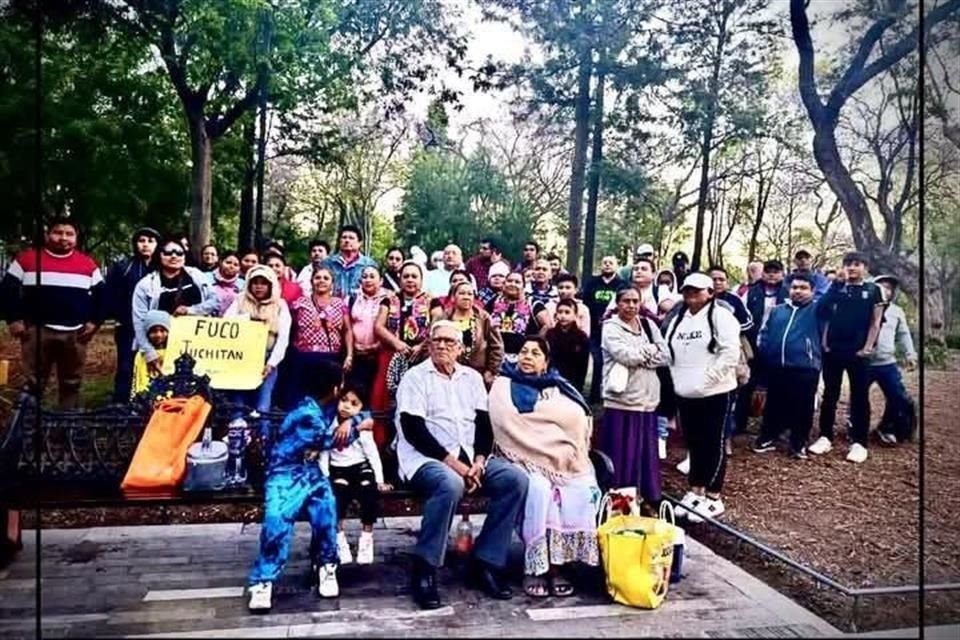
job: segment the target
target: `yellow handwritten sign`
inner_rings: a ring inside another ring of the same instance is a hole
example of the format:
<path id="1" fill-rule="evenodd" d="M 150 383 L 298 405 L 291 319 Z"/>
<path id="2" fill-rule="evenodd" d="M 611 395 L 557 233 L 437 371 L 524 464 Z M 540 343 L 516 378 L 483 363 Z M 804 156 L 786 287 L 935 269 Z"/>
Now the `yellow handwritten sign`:
<path id="1" fill-rule="evenodd" d="M 195 373 L 210 376 L 212 387 L 216 389 L 243 390 L 255 389 L 261 384 L 267 343 L 267 328 L 264 323 L 247 319 L 180 316 L 172 319 L 162 371 L 164 375 L 173 373 L 175 360 L 185 351 L 196 360 Z"/>

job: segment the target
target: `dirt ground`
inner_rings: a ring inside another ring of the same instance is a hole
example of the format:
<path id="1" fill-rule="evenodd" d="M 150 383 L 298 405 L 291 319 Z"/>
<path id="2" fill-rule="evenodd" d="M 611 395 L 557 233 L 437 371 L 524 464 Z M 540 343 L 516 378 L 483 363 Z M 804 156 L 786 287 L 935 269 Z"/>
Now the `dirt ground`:
<path id="1" fill-rule="evenodd" d="M 919 583 L 921 526 L 919 496 L 922 487 L 924 515 L 922 531 L 926 583 L 960 582 L 960 536 L 953 515 L 960 511 L 960 495 L 954 487 L 960 474 L 960 443 L 952 434 L 960 411 L 960 356 L 954 355 L 946 371 L 926 371 L 923 472 L 921 486 L 920 442 L 886 448 L 872 440 L 869 460 L 860 466 L 845 462 L 843 444 L 823 458 L 792 462 L 781 452 L 758 455 L 748 450 L 752 435 L 737 436 L 734 455 L 729 462 L 724 497 L 727 523 L 849 587 L 876 587 Z M 690 526 L 688 533 L 839 627 L 848 630 L 854 600 L 825 587 L 818 588 L 812 580 L 706 524 Z M 208 507 L 51 511 L 42 513 L 43 526 L 51 528 L 119 524 L 255 520 L 260 516 L 257 507 L 214 505 Z M 920 608 L 917 596 L 881 596 L 862 599 L 856 616 L 858 629 L 867 630 L 917 626 Z M 95 337 L 89 360 L 84 399 L 95 401 L 106 393 L 113 364 L 112 336 L 104 332 Z M 926 624 L 960 623 L 960 592 L 927 593 L 924 607 Z M 674 467 L 684 456 L 682 436 L 672 433 L 664 479 L 665 491 L 678 497 L 686 490 L 685 479 Z M 19 382 L 19 349 L 4 332 L 0 333 L 0 359 L 11 360 L 11 384 Z M 14 392 L 8 387 L 0 390 L 0 419 L 5 420 Z M 870 400 L 875 421 L 882 412 L 883 397 L 875 388 Z M 917 375 L 907 381 L 912 393 L 917 391 Z M 23 515 L 28 527 L 35 521 L 33 513 Z"/>

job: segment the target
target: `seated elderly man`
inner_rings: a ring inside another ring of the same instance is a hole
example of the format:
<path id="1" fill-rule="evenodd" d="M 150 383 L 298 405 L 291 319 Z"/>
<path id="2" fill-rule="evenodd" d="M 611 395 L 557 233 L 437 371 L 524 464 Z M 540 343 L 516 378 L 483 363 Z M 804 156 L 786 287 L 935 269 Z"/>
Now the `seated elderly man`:
<path id="1" fill-rule="evenodd" d="M 490 498 L 486 520 L 475 545 L 468 584 L 499 600 L 513 596 L 501 573 L 507 561 L 508 547 L 527 493 L 528 476 L 517 466 L 500 457 L 488 458 L 493 444 L 485 387 L 480 373 L 456 361 L 463 348 L 461 331 L 451 321 L 441 320 L 431 325 L 429 347 L 430 358 L 409 370 L 404 376 L 397 391 L 398 457 L 400 475 L 425 501 L 421 526 L 414 552 L 412 591 L 415 602 L 424 610 L 441 607 L 436 580 L 436 569 L 443 564 L 451 523 L 463 494 L 478 491 Z"/>

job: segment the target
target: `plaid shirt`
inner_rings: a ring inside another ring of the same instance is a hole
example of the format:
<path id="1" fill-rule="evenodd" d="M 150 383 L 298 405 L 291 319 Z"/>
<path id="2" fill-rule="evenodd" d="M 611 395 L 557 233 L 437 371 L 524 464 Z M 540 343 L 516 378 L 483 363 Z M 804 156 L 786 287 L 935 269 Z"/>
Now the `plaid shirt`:
<path id="1" fill-rule="evenodd" d="M 348 312 L 347 306 L 343 299 L 336 297 L 331 297 L 327 304 L 322 306 L 317 305 L 312 297 L 304 296 L 295 301 L 291 308 L 296 319 L 297 333 L 295 344 L 297 350 L 303 352 L 338 353 L 342 350 L 343 344 L 342 334 L 345 316 Z"/>

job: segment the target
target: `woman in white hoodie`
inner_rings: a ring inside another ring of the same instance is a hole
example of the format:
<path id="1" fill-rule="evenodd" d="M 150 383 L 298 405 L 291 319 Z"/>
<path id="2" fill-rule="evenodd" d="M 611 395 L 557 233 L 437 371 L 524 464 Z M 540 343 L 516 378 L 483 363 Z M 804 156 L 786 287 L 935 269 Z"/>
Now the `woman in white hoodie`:
<path id="1" fill-rule="evenodd" d="M 693 273 L 686 277 L 682 285 L 683 304 L 664 329 L 671 360 L 670 370 L 676 396 L 678 417 L 686 439 L 690 457 L 688 480 L 690 489 L 683 498 L 677 514 L 684 514 L 691 522 L 700 522 L 703 517 L 716 518 L 724 512 L 721 492 L 725 473 L 724 426 L 733 405 L 733 392 L 737 386 L 736 370 L 740 355 L 740 324 L 728 309 L 716 303 L 713 297 L 713 282 L 707 274 Z"/>
<path id="2" fill-rule="evenodd" d="M 261 384 L 256 390 L 235 392 L 234 400 L 261 413 L 269 411 L 272 405 L 273 390 L 277 379 L 277 368 L 286 354 L 291 326 L 291 316 L 287 305 L 281 297 L 281 287 L 275 272 L 265 265 L 257 265 L 248 270 L 243 291 L 234 300 L 224 313 L 225 318 L 235 317 L 266 323 L 268 332 L 267 346 Z"/>

